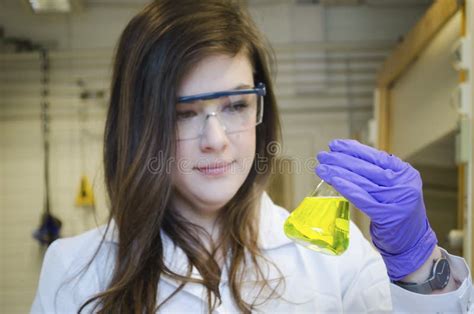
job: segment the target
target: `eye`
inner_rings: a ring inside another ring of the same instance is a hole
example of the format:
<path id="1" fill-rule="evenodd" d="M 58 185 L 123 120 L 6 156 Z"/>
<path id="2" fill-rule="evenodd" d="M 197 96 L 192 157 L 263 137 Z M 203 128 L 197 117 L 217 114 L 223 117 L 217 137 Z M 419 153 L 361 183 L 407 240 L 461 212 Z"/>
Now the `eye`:
<path id="1" fill-rule="evenodd" d="M 197 113 L 193 111 L 189 110 L 187 111 L 177 111 L 177 119 L 180 120 L 188 120 L 198 115 L 197 114 Z"/>
<path id="2" fill-rule="evenodd" d="M 223 108 L 223 111 L 232 113 L 236 113 L 244 111 L 248 108 L 248 104 L 244 101 L 236 101 L 238 102 L 234 102 L 228 105 Z"/>

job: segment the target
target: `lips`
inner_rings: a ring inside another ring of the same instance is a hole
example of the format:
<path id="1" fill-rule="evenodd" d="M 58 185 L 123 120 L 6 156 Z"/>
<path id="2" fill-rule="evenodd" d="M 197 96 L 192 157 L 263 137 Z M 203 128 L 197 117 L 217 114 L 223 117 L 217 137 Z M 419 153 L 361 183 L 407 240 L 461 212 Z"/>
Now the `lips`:
<path id="1" fill-rule="evenodd" d="M 196 167 L 195 169 L 196 169 L 201 173 L 205 175 L 211 176 L 215 176 L 225 174 L 230 168 L 233 163 L 234 162 L 219 162 L 215 163 L 211 163 L 203 166 Z"/>

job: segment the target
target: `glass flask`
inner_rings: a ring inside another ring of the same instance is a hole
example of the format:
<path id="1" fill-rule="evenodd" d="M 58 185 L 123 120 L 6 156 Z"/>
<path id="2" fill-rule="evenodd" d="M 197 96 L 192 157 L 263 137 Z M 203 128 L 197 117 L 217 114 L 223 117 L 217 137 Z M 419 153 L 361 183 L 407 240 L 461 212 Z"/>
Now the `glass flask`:
<path id="1" fill-rule="evenodd" d="M 312 194 L 304 199 L 300 204 L 290 215 L 285 222 L 284 227 L 284 231 L 287 236 L 295 242 L 313 250 L 330 255 L 340 255 L 345 252 L 349 245 L 349 221 L 350 217 L 349 202 L 342 196 L 331 186 L 322 180 Z"/>

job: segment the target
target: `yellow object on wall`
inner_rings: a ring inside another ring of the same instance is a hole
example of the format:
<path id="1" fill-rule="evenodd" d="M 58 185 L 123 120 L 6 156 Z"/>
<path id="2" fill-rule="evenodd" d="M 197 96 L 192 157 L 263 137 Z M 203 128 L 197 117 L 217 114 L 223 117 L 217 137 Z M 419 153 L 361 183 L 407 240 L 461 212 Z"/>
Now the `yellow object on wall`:
<path id="1" fill-rule="evenodd" d="M 79 207 L 92 207 L 95 205 L 94 194 L 92 188 L 92 186 L 87 176 L 82 176 L 81 178 L 79 190 L 77 196 L 76 195 L 75 205 Z"/>

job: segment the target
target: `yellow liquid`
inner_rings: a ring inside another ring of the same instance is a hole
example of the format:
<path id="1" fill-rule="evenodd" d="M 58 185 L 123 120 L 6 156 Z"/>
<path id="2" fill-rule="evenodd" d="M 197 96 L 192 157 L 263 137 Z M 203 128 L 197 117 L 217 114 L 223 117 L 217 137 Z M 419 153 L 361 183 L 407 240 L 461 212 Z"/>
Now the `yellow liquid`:
<path id="1" fill-rule="evenodd" d="M 291 214 L 287 219 L 284 225 L 284 232 L 288 237 L 296 242 L 305 246 L 310 249 L 330 255 L 340 255 L 346 250 L 349 245 L 349 222 L 350 216 L 349 207 L 349 203 L 344 197 L 306 197 L 302 202 Z"/>

